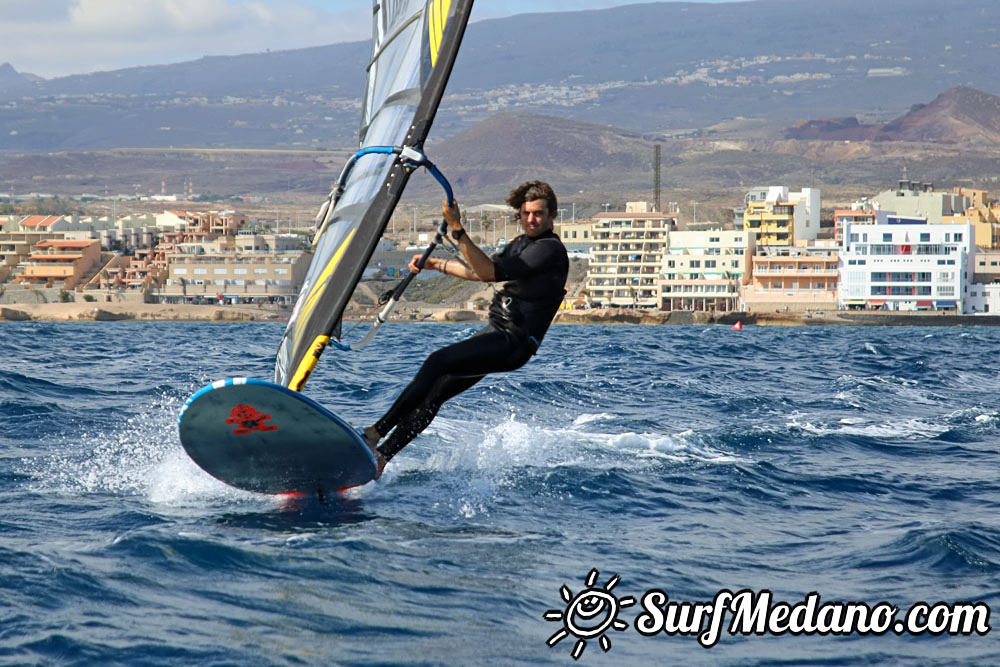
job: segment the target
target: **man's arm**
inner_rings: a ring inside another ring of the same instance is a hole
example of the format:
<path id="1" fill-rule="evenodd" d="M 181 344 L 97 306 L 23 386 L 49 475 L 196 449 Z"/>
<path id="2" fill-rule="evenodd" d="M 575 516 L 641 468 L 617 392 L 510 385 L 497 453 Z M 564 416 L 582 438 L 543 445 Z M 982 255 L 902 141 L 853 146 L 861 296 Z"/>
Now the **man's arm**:
<path id="1" fill-rule="evenodd" d="M 486 282 L 493 282 L 495 278 L 495 272 L 493 262 L 488 255 L 476 245 L 462 227 L 457 202 L 451 207 L 446 200 L 443 204 L 442 213 L 450 231 L 462 234 L 457 242 L 459 249 L 471 269 L 471 271 L 457 262 L 452 262 L 453 266 L 445 266 L 444 273 L 467 280 Z"/>
<path id="2" fill-rule="evenodd" d="M 457 260 L 430 257 L 425 264 L 424 268 L 438 271 L 447 275 L 470 281 L 491 282 L 495 281 L 495 271 L 492 259 L 476 245 L 462 227 L 457 202 L 454 207 L 449 207 L 446 200 L 443 204 L 443 216 L 448 225 L 449 231 L 457 232 L 461 231 L 461 236 L 457 242 L 458 246 L 471 270 Z M 420 272 L 415 263 L 421 255 L 414 255 L 408 266 L 409 270 L 413 273 Z"/>

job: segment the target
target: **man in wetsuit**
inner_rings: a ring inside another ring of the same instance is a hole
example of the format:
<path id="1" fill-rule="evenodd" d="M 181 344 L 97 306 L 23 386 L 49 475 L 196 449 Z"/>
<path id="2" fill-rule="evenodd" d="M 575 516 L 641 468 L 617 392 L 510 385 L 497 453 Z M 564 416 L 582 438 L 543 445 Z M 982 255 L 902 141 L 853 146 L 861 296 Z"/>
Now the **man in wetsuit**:
<path id="1" fill-rule="evenodd" d="M 497 292 L 490 307 L 488 325 L 466 340 L 450 345 L 431 354 L 413 379 L 382 418 L 373 425 L 364 429 L 365 436 L 376 455 L 378 478 L 387 462 L 430 424 L 443 403 L 471 387 L 489 373 L 511 371 L 521 367 L 535 354 L 564 297 L 568 268 L 568 257 L 564 246 L 552 229 L 558 200 L 548 183 L 533 180 L 514 189 L 505 201 L 517 211 L 524 233 L 513 240 L 498 255 L 488 256 L 471 239 L 462 227 L 457 205 L 444 204 L 443 215 L 449 229 L 470 269 L 455 260 L 430 257 L 424 267 L 466 280 L 486 282 L 506 282 Z M 418 272 L 415 255 L 408 266 L 411 272 Z M 387 435 L 387 440 L 375 447 Z"/>

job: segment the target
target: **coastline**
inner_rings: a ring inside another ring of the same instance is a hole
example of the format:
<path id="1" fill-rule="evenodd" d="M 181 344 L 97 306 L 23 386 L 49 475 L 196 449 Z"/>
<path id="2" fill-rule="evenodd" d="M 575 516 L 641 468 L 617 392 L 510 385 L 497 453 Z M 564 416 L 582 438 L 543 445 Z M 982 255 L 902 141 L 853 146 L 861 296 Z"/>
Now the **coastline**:
<path id="1" fill-rule="evenodd" d="M 179 304 L 106 304 L 96 305 L 92 303 L 69 302 L 69 303 L 20 304 L 0 307 L 0 321 L 120 321 L 131 320 L 154 321 L 205 321 L 224 322 L 247 321 L 286 321 L 289 311 L 285 311 L 252 307 Z"/>
<path id="2" fill-rule="evenodd" d="M 741 312 L 715 313 L 695 311 L 652 311 L 614 308 L 595 310 L 560 310 L 553 324 L 714 325 L 732 326 L 738 322 L 746 326 L 1000 326 L 1000 315 L 955 315 L 930 312 L 904 313 L 885 311 L 839 311 L 808 315 L 801 313 L 752 313 Z M 286 321 L 291 310 L 247 306 L 172 304 L 101 304 L 70 302 L 0 306 L 0 321 L 154 321 L 265 322 Z M 452 308 L 421 308 L 421 316 L 401 321 L 415 322 L 474 323 L 485 322 L 485 312 Z"/>

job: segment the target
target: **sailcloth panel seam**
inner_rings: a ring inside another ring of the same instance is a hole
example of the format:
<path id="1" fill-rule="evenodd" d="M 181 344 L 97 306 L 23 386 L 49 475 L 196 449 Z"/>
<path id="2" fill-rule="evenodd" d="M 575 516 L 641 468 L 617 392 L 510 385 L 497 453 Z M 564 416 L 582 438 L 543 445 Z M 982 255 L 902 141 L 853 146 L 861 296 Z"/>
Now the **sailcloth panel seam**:
<path id="1" fill-rule="evenodd" d="M 372 57 L 365 69 L 367 73 L 370 69 L 381 56 L 384 51 L 411 25 L 422 16 L 424 10 L 419 10 L 405 22 L 390 36 L 381 44 L 378 50 Z"/>

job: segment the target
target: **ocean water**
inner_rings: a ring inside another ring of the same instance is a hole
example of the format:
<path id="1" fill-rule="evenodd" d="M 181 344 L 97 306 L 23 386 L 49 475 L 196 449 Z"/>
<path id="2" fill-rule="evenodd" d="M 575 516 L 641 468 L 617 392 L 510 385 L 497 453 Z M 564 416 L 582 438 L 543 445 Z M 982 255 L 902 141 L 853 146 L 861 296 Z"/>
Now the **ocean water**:
<path id="1" fill-rule="evenodd" d="M 0 503 L 0 663 L 24 665 L 508 665 L 567 664 L 692 665 L 1000 665 L 1000 642 L 982 613 L 997 604 L 1000 587 L 1000 328 L 723 327 L 555 326 L 533 362 L 515 373 L 490 378 L 446 406 L 433 426 L 393 461 L 382 480 L 335 498 L 290 500 L 236 491 L 207 476 L 185 456 L 176 435 L 176 415 L 188 395 L 209 381 L 228 376 L 269 377 L 281 324 L 118 323 L 3 323 L 0 344 Z M 461 325 L 391 325 L 361 353 L 327 352 L 306 393 L 361 426 L 380 415 L 429 351 L 475 330 Z M 801 613 L 813 592 L 833 615 L 835 603 L 898 608 L 897 620 L 918 603 L 966 604 L 979 614 L 979 632 L 948 635 L 940 609 L 925 633 L 864 631 L 829 633 L 781 625 L 782 603 Z M 726 627 L 706 649 L 694 621 L 664 633 L 667 602 L 700 604 L 743 590 L 772 604 L 774 623 L 759 634 Z"/>

